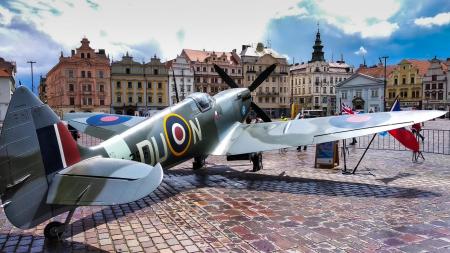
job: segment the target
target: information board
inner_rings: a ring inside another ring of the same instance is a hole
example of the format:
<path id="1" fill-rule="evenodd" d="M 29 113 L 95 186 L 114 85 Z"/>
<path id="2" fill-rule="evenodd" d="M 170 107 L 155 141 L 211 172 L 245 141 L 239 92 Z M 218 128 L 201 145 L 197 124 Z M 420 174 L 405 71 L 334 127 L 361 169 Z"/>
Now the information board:
<path id="1" fill-rule="evenodd" d="M 332 141 L 334 142 L 329 142 L 318 144 L 316 145 L 315 166 L 316 168 L 320 167 L 333 168 L 339 165 L 338 146 L 338 141 Z"/>

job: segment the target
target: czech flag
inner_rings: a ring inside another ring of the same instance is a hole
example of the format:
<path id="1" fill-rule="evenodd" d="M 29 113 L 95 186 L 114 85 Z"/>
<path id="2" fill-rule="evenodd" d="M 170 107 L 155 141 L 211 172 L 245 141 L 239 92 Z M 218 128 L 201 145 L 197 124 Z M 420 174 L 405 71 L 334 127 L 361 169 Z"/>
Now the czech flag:
<path id="1" fill-rule="evenodd" d="M 419 152 L 419 143 L 413 133 L 405 128 L 398 128 L 400 129 L 396 129 L 388 131 L 390 135 L 391 135 L 402 144 L 407 148 L 415 152 Z M 396 99 L 391 109 L 391 111 L 401 111 L 399 99 Z"/>

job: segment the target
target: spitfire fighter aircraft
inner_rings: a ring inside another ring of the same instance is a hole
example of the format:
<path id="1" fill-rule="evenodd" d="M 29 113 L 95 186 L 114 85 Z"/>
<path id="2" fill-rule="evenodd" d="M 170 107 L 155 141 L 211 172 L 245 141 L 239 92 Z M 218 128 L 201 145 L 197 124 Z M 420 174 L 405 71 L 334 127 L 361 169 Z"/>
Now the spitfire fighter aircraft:
<path id="1" fill-rule="evenodd" d="M 45 237 L 51 239 L 61 238 L 77 206 L 113 205 L 135 201 L 147 195 L 157 188 L 163 177 L 163 170 L 190 159 L 195 158 L 194 167 L 201 168 L 207 155 L 225 155 L 230 156 L 332 141 L 375 133 L 403 127 L 441 116 L 446 112 L 438 111 L 387 112 L 326 117 L 278 122 L 270 122 L 270 118 L 252 101 L 251 94 L 271 73 L 277 67 L 273 65 L 267 69 L 247 88 L 239 88 L 223 70 L 216 66 L 216 70 L 225 82 L 232 88 L 221 92 L 214 96 L 203 93 L 194 93 L 183 101 L 162 111 L 150 118 L 108 114 L 75 113 L 64 116 L 71 126 L 85 133 L 106 140 L 95 146 L 87 147 L 76 144 L 66 126 L 49 107 L 23 86 L 17 88 L 11 99 L 0 137 L 0 191 L 3 207 L 8 220 L 17 227 L 24 229 L 33 227 L 64 212 L 69 211 L 64 223 L 54 221 L 47 224 L 44 231 Z M 257 124 L 243 124 L 251 109 L 266 122 Z"/>

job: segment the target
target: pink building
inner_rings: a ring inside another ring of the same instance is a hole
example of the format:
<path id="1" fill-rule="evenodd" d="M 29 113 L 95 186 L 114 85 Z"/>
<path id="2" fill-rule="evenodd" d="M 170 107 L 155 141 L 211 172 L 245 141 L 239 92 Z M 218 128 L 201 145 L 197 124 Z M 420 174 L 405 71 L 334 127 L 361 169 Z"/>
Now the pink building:
<path id="1" fill-rule="evenodd" d="M 83 38 L 81 42 L 81 46 L 71 52 L 71 56 L 66 57 L 61 53 L 58 63 L 48 72 L 46 80 L 46 89 L 47 101 L 50 107 L 60 116 L 64 113 L 69 112 L 110 112 L 111 97 L 110 88 L 110 62 L 108 56 L 106 56 L 104 48 L 97 51 L 90 47 L 88 38 Z"/>

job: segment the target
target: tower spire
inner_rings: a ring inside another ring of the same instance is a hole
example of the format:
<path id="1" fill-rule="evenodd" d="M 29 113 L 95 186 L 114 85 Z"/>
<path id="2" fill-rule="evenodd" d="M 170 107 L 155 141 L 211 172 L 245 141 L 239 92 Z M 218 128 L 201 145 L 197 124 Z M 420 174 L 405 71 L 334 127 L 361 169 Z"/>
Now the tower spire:
<path id="1" fill-rule="evenodd" d="M 319 21 L 317 24 L 318 28 L 315 41 L 313 48 L 313 50 L 312 57 L 310 62 L 321 61 L 325 61 L 324 57 L 323 46 L 321 42 L 320 34 Z"/>

